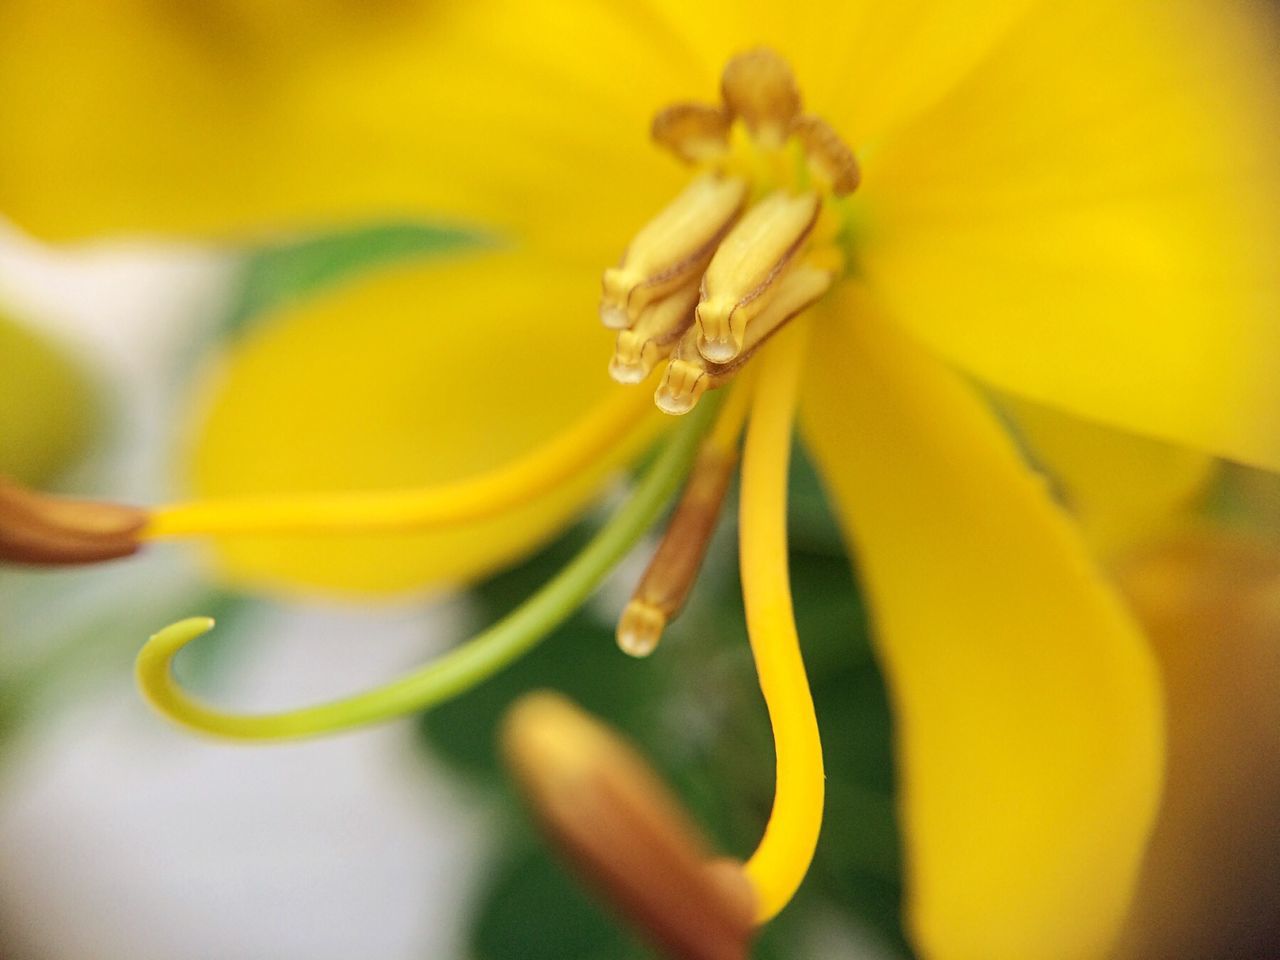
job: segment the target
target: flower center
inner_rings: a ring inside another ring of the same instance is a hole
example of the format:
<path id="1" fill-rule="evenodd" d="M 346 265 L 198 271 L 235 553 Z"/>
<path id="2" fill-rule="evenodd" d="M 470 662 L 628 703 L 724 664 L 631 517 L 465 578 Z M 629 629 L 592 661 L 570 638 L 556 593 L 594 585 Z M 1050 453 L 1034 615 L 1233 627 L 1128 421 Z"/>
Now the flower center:
<path id="1" fill-rule="evenodd" d="M 852 151 L 825 121 L 801 112 L 801 98 L 789 65 L 773 51 L 761 47 L 731 59 L 722 76 L 722 104 L 679 103 L 661 110 L 653 120 L 652 139 L 698 171 L 686 189 L 636 234 L 618 265 L 603 272 L 601 317 L 606 326 L 619 330 L 609 373 L 620 383 L 640 383 L 663 361 L 669 361 L 655 395 L 656 404 L 670 415 L 689 412 L 704 392 L 729 382 L 771 334 L 822 297 L 845 268 L 839 237 L 844 220 L 839 201 L 857 187 L 860 173 Z"/>

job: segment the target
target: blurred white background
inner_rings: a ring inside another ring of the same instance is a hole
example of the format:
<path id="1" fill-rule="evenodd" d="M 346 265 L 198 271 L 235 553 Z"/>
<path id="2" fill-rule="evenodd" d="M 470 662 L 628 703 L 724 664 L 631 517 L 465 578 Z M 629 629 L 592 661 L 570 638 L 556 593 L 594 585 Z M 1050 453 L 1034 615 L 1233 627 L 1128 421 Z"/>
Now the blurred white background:
<path id="1" fill-rule="evenodd" d="M 29 722 L 0 765 L 0 954 L 8 960 L 293 960 L 446 958 L 462 956 L 467 897 L 481 860 L 487 811 L 455 781 L 429 766 L 406 724 L 314 743 L 261 747 L 228 746 L 195 738 L 149 713 L 132 686 L 130 643 L 145 637 L 116 637 L 92 654 L 98 673 Z M 15 315 L 67 344 L 100 383 L 106 433 L 68 485 L 88 493 L 151 499 L 166 495 L 178 393 L 226 304 L 236 262 L 207 252 L 137 249 L 49 253 L 8 231 L 0 231 L 0 301 Z M 359 688 L 419 662 L 448 642 L 452 611 L 435 611 L 428 631 L 420 606 L 377 611 L 262 604 L 250 609 L 251 622 L 219 681 L 230 704 L 272 710 Z M 161 595 L 169 605 L 202 590 L 197 561 L 183 548 L 166 548 L 141 559 L 86 573 L 0 574 L 0 668 L 52 639 L 99 620 L 122 600 L 143 612 Z M 159 603 L 152 630 L 165 624 Z"/>

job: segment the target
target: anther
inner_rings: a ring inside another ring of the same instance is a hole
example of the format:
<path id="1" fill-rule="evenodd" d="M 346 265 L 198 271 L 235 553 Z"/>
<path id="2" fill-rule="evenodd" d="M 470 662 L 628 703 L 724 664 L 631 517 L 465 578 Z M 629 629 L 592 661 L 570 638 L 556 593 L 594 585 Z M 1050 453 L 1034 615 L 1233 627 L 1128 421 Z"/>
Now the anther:
<path id="1" fill-rule="evenodd" d="M 504 719 L 502 734 L 503 755 L 545 833 L 587 883 L 667 955 L 680 960 L 746 960 L 753 931 L 755 892 L 738 865 L 713 858 L 699 832 L 647 763 L 625 741 L 564 698 L 548 693 L 534 693 L 517 702 Z"/>
<path id="2" fill-rule="evenodd" d="M 858 187 L 861 177 L 859 165 L 853 152 L 832 127 L 820 118 L 806 115 L 798 117 L 793 121 L 792 132 L 804 148 L 811 172 L 836 196 L 844 196 L 854 192 Z"/>
<path id="3" fill-rule="evenodd" d="M 807 193 L 796 196 L 780 189 L 764 198 L 739 221 L 716 251 L 703 277 L 701 299 L 695 312 L 699 331 L 698 348 L 703 357 L 714 364 L 732 361 L 743 349 L 747 326 L 768 304 L 771 294 L 816 224 L 822 205 L 818 193 Z"/>
<path id="4" fill-rule="evenodd" d="M 709 173 L 696 178 L 685 190 L 636 235 L 618 267 L 605 270 L 602 286 L 601 319 L 608 328 L 625 329 L 632 325 L 646 306 L 694 280 L 701 274 L 740 213 L 748 193 L 748 183 L 740 178 Z"/>
<path id="5" fill-rule="evenodd" d="M 801 96 L 790 67 L 782 57 L 768 48 L 757 48 L 734 57 L 726 66 L 722 76 L 721 90 L 725 104 L 736 116 L 741 117 L 756 140 L 765 146 L 779 147 L 785 142 L 792 122 L 801 110 Z"/>
<path id="6" fill-rule="evenodd" d="M 147 514 L 140 509 L 113 503 L 52 497 L 29 490 L 0 476 L 0 560 L 25 564 L 58 565 L 93 563 L 131 555 L 140 548 L 139 534 L 147 520 Z"/>
<path id="7" fill-rule="evenodd" d="M 697 331 L 691 329 L 680 341 L 655 393 L 655 404 L 665 413 L 676 416 L 683 415 L 691 411 L 711 384 L 705 363 L 697 352 Z"/>
<path id="8" fill-rule="evenodd" d="M 749 326 L 740 352 L 730 363 L 718 364 L 707 361 L 697 347 L 697 330 L 690 330 L 679 343 L 655 394 L 656 404 L 666 413 L 680 415 L 689 412 L 707 390 L 722 387 L 736 376 L 752 357 L 775 332 L 822 297 L 830 287 L 840 266 L 832 261 L 838 254 L 824 248 L 795 267 L 778 283 L 776 292 L 765 309 Z"/>
<path id="9" fill-rule="evenodd" d="M 724 108 L 708 104 L 694 103 L 678 103 L 665 108 L 654 117 L 651 130 L 652 140 L 666 148 L 686 163 L 695 164 L 711 161 L 723 155 L 727 149 L 732 117 Z"/>
<path id="10" fill-rule="evenodd" d="M 647 656 L 655 649 L 666 626 L 683 608 L 700 569 L 732 478 L 737 459 L 735 453 L 706 444 L 696 461 L 676 510 L 651 561 L 619 621 L 616 637 L 620 649 L 635 657 Z"/>
<path id="11" fill-rule="evenodd" d="M 609 373 L 616 382 L 627 384 L 639 383 L 646 379 L 658 362 L 671 354 L 679 340 L 693 323 L 693 311 L 698 295 L 698 286 L 691 284 L 685 288 L 645 308 L 631 329 L 620 331 L 617 337 L 614 355 L 610 363 Z"/>

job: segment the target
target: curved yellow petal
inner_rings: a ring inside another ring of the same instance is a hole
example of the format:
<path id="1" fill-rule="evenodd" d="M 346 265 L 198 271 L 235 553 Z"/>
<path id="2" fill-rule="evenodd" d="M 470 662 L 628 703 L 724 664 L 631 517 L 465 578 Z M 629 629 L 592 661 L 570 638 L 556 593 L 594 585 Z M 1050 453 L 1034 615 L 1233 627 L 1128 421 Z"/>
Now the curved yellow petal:
<path id="1" fill-rule="evenodd" d="M 870 299 L 847 287 L 814 338 L 804 421 L 806 436 L 849 534 L 873 612 L 877 641 L 895 705 L 911 931 L 921 954 L 931 960 L 1076 960 L 1103 956 L 1123 916 L 1159 799 L 1163 750 L 1160 692 L 1152 657 L 1143 637 L 1094 569 L 1066 516 L 1024 465 L 995 420 L 967 386 L 876 315 Z"/>
<path id="2" fill-rule="evenodd" d="M 862 269 L 895 315 L 921 338 L 970 371 L 1005 389 L 1110 424 L 1257 465 L 1280 468 L 1280 380 L 1274 374 L 1280 336 L 1280 92 L 1272 26 L 1261 5 L 1226 0 L 1076 0 L 1042 4 L 945 100 L 864 164 Z"/>
<path id="3" fill-rule="evenodd" d="M 1205 454 L 1075 417 L 1034 402 L 1006 398 L 1001 406 L 1037 465 L 1047 471 L 1058 493 L 1075 516 L 1095 553 L 1116 556 L 1156 536 L 1163 528 L 1184 521 L 1198 496 L 1204 493 L 1217 469 L 1218 461 Z"/>
<path id="4" fill-rule="evenodd" d="M 238 0 L 193 4 L 183 0 L 13 0 L 0 5 L 0 134 L 5 161 L 0 170 L 0 210 L 32 232 L 58 240 L 105 234 L 159 233 L 237 239 L 274 230 L 327 229 L 375 220 L 420 217 L 467 221 L 514 232 L 560 251 L 617 257 L 632 231 L 676 191 L 684 172 L 647 144 L 650 116 L 664 102 L 688 95 L 701 73 L 641 13 L 613 3 L 533 4 L 510 0 L 476 3 L 248 3 Z"/>
<path id="5" fill-rule="evenodd" d="M 202 497 L 398 488 L 458 481 L 514 460 L 553 438 L 617 391 L 604 372 L 611 339 L 595 318 L 596 275 L 511 252 L 484 252 L 384 270 L 288 310 L 239 343 L 205 388 L 202 417 L 189 459 L 191 486 Z M 398 591 L 479 576 L 535 547 L 570 519 L 661 423 L 645 390 L 636 390 L 637 422 L 598 463 L 533 501 L 485 519 L 426 533 L 331 536 L 227 537 L 217 543 L 217 556 L 227 576 L 238 583 L 282 589 L 318 588 L 348 592 Z"/>

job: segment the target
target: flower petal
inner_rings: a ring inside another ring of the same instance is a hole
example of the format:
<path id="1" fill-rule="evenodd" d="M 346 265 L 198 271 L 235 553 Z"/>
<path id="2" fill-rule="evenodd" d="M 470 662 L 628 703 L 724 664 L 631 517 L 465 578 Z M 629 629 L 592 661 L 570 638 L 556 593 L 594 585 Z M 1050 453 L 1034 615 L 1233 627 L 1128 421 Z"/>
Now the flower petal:
<path id="1" fill-rule="evenodd" d="M 1005 389 L 1114 425 L 1258 465 L 1280 467 L 1280 378 L 1273 376 L 1280 338 L 1280 129 L 1272 26 L 1259 3 L 1246 8 L 1232 0 L 1075 0 L 1041 5 L 951 96 L 865 164 L 862 268 L 895 315 L 922 339 L 979 376 Z"/>
<path id="2" fill-rule="evenodd" d="M 719 0 L 694 5 L 675 0 L 652 0 L 669 26 L 716 71 L 734 54 L 759 45 L 771 47 L 788 59 L 795 71 L 808 107 L 830 120 L 856 147 L 875 143 L 942 97 L 998 44 L 1036 0 L 987 0 L 979 5 L 963 0 L 802 0 L 780 4 L 774 0 Z"/>
<path id="3" fill-rule="evenodd" d="M 876 315 L 870 298 L 847 286 L 814 343 L 805 409 L 807 438 L 853 543 L 874 616 L 878 644 L 896 707 L 911 920 L 916 946 L 931 960 L 1101 957 L 1123 914 L 1158 803 L 1162 759 L 1161 700 L 1151 654 L 1138 630 L 1094 570 L 1066 517 L 1022 462 L 996 422 L 967 386 Z"/>
<path id="4" fill-rule="evenodd" d="M 543 444 L 616 391 L 605 374 L 610 338 L 593 320 L 598 277 L 583 270 L 558 267 L 522 254 L 488 252 L 383 270 L 288 310 L 239 343 L 204 393 L 208 397 L 191 458 L 191 483 L 202 497 L 385 489 L 460 480 L 508 462 Z M 574 476 L 553 491 L 492 518 L 422 534 L 227 538 L 218 542 L 218 558 L 231 580 L 280 588 L 311 587 L 350 592 L 396 591 L 479 576 L 535 547 L 571 518 L 660 423 L 647 390 L 637 390 L 637 429 L 619 437 L 613 450 L 591 469 Z"/>
<path id="5" fill-rule="evenodd" d="M 1156 536 L 1161 529 L 1188 516 L 1195 499 L 1205 492 L 1218 467 L 1218 461 L 1202 453 L 1108 427 L 1031 402 L 1006 398 L 1000 408 L 1007 414 L 1036 464 L 1047 471 L 1060 495 L 1080 523 L 1092 550 L 1103 555 L 1118 555 Z"/>
<path id="6" fill-rule="evenodd" d="M 106 234 L 161 233 L 223 238 L 277 230 L 325 229 L 388 218 L 428 217 L 473 221 L 540 240 L 559 250 L 580 251 L 586 237 L 599 255 L 618 256 L 632 231 L 677 190 L 683 172 L 646 143 L 653 110 L 688 93 L 701 76 L 688 57 L 625 5 L 585 3 L 568 6 L 499 1 L 466 4 L 404 3 L 243 4 L 231 0 L 193 5 L 182 0 L 73 0 L 51 5 L 32 0 L 0 4 L 0 137 L 6 158 L 0 173 L 0 210 L 33 232 L 54 240 Z"/>

